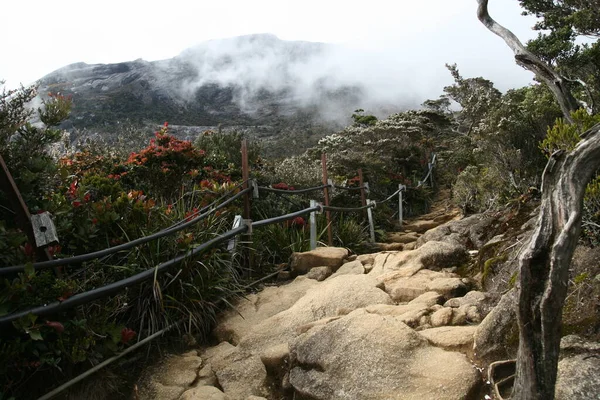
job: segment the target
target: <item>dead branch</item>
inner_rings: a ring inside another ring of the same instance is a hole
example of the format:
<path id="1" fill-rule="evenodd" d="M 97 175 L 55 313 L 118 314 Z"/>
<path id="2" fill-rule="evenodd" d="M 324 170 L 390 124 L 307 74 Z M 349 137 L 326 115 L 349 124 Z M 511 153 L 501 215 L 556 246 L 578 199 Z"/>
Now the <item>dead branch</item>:
<path id="1" fill-rule="evenodd" d="M 504 40 L 505 42 L 513 52 L 515 56 L 516 63 L 526 69 L 532 72 L 542 81 L 547 84 L 557 100 L 566 120 L 572 123 L 571 112 L 577 110 L 580 106 L 566 85 L 566 79 L 559 74 L 550 66 L 528 50 L 514 34 L 509 30 L 495 21 L 489 14 L 488 9 L 488 0 L 477 0 L 479 5 L 478 10 L 478 18 L 489 30 Z"/>

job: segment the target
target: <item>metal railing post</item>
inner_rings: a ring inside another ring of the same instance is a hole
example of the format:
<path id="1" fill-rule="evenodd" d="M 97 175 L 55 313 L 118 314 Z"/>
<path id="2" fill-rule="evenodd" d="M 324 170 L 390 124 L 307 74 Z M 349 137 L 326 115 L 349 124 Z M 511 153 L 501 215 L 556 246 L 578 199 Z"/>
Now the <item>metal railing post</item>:
<path id="1" fill-rule="evenodd" d="M 368 207 L 367 210 L 368 222 L 369 220 L 370 233 L 371 241 L 375 243 L 375 237 L 374 222 L 373 218 L 372 209 L 374 207 Z M 375 205 L 375 202 L 371 200 L 367 199 L 367 205 L 371 205 L 371 204 Z"/>
<path id="2" fill-rule="evenodd" d="M 399 223 L 400 227 L 402 227 L 403 221 L 403 193 L 402 193 L 406 188 L 406 186 L 401 184 L 399 184 L 399 194 L 398 192 L 399 200 Z"/>
<path id="3" fill-rule="evenodd" d="M 328 211 L 326 211 L 327 226 L 328 240 L 328 245 L 331 246 L 333 245 L 333 233 L 332 228 L 331 213 Z M 322 153 L 322 173 L 323 177 L 322 181 L 323 185 L 329 185 L 328 175 L 327 168 L 327 158 L 325 153 Z M 324 187 L 324 202 L 325 206 L 329 206 L 329 187 Z"/>
<path id="4" fill-rule="evenodd" d="M 316 249 L 317 243 L 317 236 L 316 215 L 316 211 L 312 211 L 310 214 L 309 220 L 310 224 L 310 249 L 312 250 Z M 316 207 L 317 203 L 315 200 L 310 200 L 310 206 L 311 208 Z"/>
<path id="5" fill-rule="evenodd" d="M 232 254 L 234 254 L 236 250 L 238 241 L 237 235 L 236 237 L 230 239 L 228 243 L 227 250 Z M 234 220 L 232 227 L 232 229 L 235 229 L 242 225 L 242 223 L 243 219 L 241 215 L 235 215 Z"/>
<path id="6" fill-rule="evenodd" d="M 244 274 L 247 278 L 251 276 L 251 272 L 254 266 L 254 254 L 252 250 L 252 233 L 250 229 L 243 237 L 243 242 L 245 242 L 245 247 L 243 257 L 243 265 L 245 269 Z M 249 177 L 249 168 L 248 153 L 247 140 L 243 138 L 241 145 L 242 171 L 243 189 L 249 188 L 253 183 Z M 243 208 L 242 215 L 243 223 L 247 224 L 251 223 L 251 210 L 250 199 L 251 195 L 249 193 L 245 193 L 243 199 Z"/>

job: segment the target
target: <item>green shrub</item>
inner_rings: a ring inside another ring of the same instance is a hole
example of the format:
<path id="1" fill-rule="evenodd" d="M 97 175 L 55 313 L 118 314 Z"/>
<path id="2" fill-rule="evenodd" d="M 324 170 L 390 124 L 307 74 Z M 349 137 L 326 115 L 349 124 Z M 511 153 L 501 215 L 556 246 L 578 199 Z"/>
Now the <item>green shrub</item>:
<path id="1" fill-rule="evenodd" d="M 453 188 L 453 197 L 456 204 L 466 213 L 480 212 L 491 209 L 501 204 L 500 201 L 507 198 L 506 188 L 499 184 L 501 180 L 496 171 L 488 168 L 479 168 L 475 166 L 468 166 L 459 175 Z"/>
<path id="2" fill-rule="evenodd" d="M 600 122 L 600 115 L 591 115 L 584 109 L 580 109 L 571 113 L 574 123 L 572 124 L 565 122 L 563 118 L 558 118 L 553 126 L 548 129 L 547 136 L 540 144 L 541 149 L 547 157 L 556 151 L 561 150 L 570 151 L 574 149 L 581 139 L 580 135 L 596 124 Z"/>

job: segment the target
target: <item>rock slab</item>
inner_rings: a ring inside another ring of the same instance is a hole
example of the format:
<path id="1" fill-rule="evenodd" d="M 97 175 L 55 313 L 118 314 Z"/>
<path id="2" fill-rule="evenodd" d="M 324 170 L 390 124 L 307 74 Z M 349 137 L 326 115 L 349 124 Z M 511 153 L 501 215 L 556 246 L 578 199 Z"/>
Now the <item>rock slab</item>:
<path id="1" fill-rule="evenodd" d="M 464 399 L 474 394 L 480 383 L 480 375 L 463 354 L 444 350 L 431 346 L 425 338 L 394 317 L 371 314 L 360 308 L 342 318 L 311 330 L 297 338 L 291 346 L 291 357 L 294 361 L 290 373 L 290 383 L 299 394 L 312 399 L 329 400 L 379 399 L 383 400 Z"/>

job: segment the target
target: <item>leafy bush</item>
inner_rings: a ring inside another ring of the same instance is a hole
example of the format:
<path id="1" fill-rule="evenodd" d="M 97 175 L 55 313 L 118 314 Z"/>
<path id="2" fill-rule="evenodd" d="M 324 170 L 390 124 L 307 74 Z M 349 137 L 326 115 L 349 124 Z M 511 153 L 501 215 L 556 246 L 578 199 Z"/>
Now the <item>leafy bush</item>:
<path id="1" fill-rule="evenodd" d="M 41 126 L 31 124 L 28 120 L 34 113 L 25 106 L 37 95 L 34 87 L 23 88 L 13 91 L 3 91 L 0 95 L 0 152 L 9 168 L 14 179 L 30 209 L 35 212 L 46 207 L 46 200 L 42 195 L 51 191 L 56 168 L 56 164 L 49 147 L 61 139 L 62 133 L 57 127 L 61 122 L 68 117 L 72 104 L 71 98 L 57 94 L 49 93 L 47 99 L 43 100 L 43 107 L 37 109 L 37 114 L 43 125 Z M 10 205 L 0 192 L 0 219 L 8 218 L 3 211 Z"/>
<path id="2" fill-rule="evenodd" d="M 558 118 L 553 126 L 549 128 L 546 138 L 540 143 L 540 147 L 546 156 L 548 157 L 557 150 L 561 150 L 570 151 L 574 149 L 577 144 L 581 139 L 580 135 L 596 124 L 600 122 L 600 115 L 589 115 L 585 109 L 579 109 L 571 114 L 574 122 L 572 124 L 565 122 L 563 118 Z"/>
<path id="3" fill-rule="evenodd" d="M 453 188 L 453 198 L 457 205 L 466 213 L 480 212 L 491 209 L 499 205 L 501 201 L 506 200 L 510 196 L 504 187 L 498 185 L 499 179 L 494 170 L 487 168 L 479 168 L 475 166 L 468 166 L 459 175 Z"/>
<path id="4" fill-rule="evenodd" d="M 99 300 L 47 318 L 26 317 L 16 321 L 0 340 L 0 393 L 33 396 L 63 377 L 65 371 L 70 375 L 95 364 L 125 347 L 135 338 L 142 338 L 180 319 L 186 319 L 186 330 L 206 334 L 214 320 L 219 303 L 240 290 L 235 256 L 215 248 L 202 256 L 187 260 L 151 281 L 127 289 L 105 300 Z M 201 208 L 225 193 L 233 193 L 237 190 L 226 170 L 218 170 L 206 164 L 203 151 L 167 135 L 165 126 L 146 150 L 132 155 L 124 161 L 113 151 L 84 148 L 53 161 L 55 172 L 43 196 L 45 208 L 55 216 L 60 245 L 49 248 L 52 254 L 66 257 L 111 247 L 195 218 Z M 233 205 L 212 215 L 186 230 L 101 259 L 70 266 L 59 275 L 47 270 L 35 272 L 30 268 L 14 277 L 0 281 L 0 316 L 30 307 L 64 300 L 72 295 L 100 287 L 150 269 L 229 229 L 233 215 L 240 211 Z M 3 220 L 0 224 L 0 267 L 36 261 L 33 248 L 24 235 Z M 167 181 L 177 187 L 177 194 L 164 189 Z M 180 185 L 186 185 L 190 192 L 179 195 Z M 135 186 L 151 190 L 147 194 Z M 39 382 L 35 385 L 24 385 L 25 382 Z"/>

